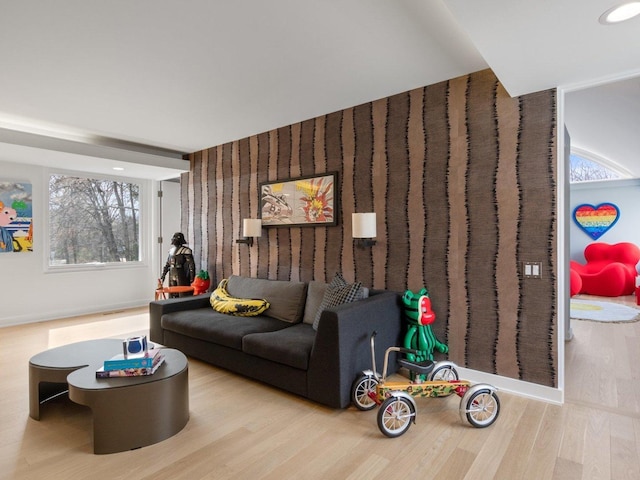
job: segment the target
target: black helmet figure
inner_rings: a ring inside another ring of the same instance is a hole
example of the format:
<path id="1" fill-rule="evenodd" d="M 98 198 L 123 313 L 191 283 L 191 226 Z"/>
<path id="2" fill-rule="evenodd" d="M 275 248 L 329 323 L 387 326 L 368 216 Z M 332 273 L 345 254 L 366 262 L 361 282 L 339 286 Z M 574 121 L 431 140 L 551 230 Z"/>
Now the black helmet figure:
<path id="1" fill-rule="evenodd" d="M 184 236 L 182 232 L 176 232 L 173 236 L 171 242 L 171 244 L 178 247 L 186 244 L 187 243 Z"/>
<path id="2" fill-rule="evenodd" d="M 171 240 L 172 247 L 170 248 L 168 258 L 163 270 L 161 280 L 163 283 L 165 278 L 169 273 L 169 286 L 189 286 L 195 280 L 195 265 L 191 249 L 186 244 L 185 236 L 180 232 L 176 232 L 173 236 Z M 175 294 L 171 294 L 172 297 L 179 296 Z"/>

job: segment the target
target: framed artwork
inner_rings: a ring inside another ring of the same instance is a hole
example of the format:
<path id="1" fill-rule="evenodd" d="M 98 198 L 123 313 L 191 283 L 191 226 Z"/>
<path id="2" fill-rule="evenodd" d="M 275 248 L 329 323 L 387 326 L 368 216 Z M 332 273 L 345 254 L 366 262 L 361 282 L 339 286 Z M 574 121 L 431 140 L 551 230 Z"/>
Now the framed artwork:
<path id="1" fill-rule="evenodd" d="M 576 225 L 590 237 L 594 240 L 598 239 L 616 224 L 620 216 L 620 211 L 617 205 L 610 203 L 602 203 L 596 206 L 588 204 L 582 204 L 577 206 L 573 212 L 573 218 Z"/>
<path id="2" fill-rule="evenodd" d="M 262 227 L 297 226 L 333 226 L 337 224 L 338 199 L 337 194 L 337 172 L 330 172 L 325 174 L 282 180 L 265 182 L 260 184 L 260 198 Z"/>
<path id="3" fill-rule="evenodd" d="M 20 183 L 8 181 L 0 181 L 0 252 L 12 252 L 17 253 L 33 251 L 32 199 L 32 185 L 29 183 Z"/>

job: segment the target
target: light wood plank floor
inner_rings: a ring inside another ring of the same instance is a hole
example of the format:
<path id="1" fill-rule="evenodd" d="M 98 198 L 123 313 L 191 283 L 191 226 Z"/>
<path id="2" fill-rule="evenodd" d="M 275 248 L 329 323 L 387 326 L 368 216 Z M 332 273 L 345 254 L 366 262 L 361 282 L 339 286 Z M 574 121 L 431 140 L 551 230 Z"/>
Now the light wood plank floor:
<path id="1" fill-rule="evenodd" d="M 501 393 L 502 415 L 489 429 L 474 429 L 459 419 L 457 397 L 420 400 L 417 421 L 402 438 L 387 439 L 377 429 L 375 411 L 333 410 L 194 360 L 190 361 L 190 421 L 182 432 L 164 442 L 133 451 L 107 455 L 93 455 L 91 441 L 91 411 L 62 398 L 43 406 L 41 422 L 28 417 L 28 359 L 46 348 L 92 338 L 121 337 L 147 332 L 148 318 L 145 308 L 109 314 L 88 316 L 0 329 L 0 426 L 0 478 L 12 479 L 299 479 L 393 479 L 397 478 L 444 479 L 615 479 L 640 478 L 640 394 L 638 366 L 640 361 L 640 323 L 606 325 L 593 322 L 573 321 L 575 339 L 567 345 L 567 372 L 566 403 L 561 407 Z M 624 300 L 634 305 L 632 296 Z"/>

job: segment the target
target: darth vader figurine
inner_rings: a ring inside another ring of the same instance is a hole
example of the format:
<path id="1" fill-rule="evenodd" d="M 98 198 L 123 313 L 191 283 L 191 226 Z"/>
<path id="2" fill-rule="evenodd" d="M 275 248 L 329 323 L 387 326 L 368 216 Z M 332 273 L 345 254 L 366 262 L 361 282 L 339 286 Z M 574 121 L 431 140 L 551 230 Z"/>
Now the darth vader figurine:
<path id="1" fill-rule="evenodd" d="M 171 242 L 172 247 L 170 248 L 168 258 L 163 270 L 160 283 L 164 283 L 165 277 L 169 274 L 168 286 L 189 286 L 194 281 L 195 275 L 195 265 L 191 248 L 186 246 L 186 241 L 182 233 L 178 232 L 173 235 Z"/>

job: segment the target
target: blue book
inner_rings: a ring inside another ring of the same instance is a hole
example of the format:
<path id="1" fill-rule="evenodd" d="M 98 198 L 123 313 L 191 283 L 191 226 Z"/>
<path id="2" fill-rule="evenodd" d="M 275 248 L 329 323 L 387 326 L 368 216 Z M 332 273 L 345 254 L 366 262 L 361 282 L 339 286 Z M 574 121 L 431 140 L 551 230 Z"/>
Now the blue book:
<path id="1" fill-rule="evenodd" d="M 142 368 L 150 368 L 154 366 L 154 361 L 159 355 L 162 349 L 157 348 L 148 351 L 144 356 L 132 357 L 125 359 L 123 354 L 116 355 L 110 359 L 104 361 L 103 370 L 107 371 L 112 370 L 118 370 Z"/>
<path id="2" fill-rule="evenodd" d="M 145 368 L 132 368 L 113 370 L 106 370 L 102 367 L 96 371 L 96 378 L 109 378 L 122 377 L 145 376 L 154 374 L 159 367 L 164 363 L 164 355 L 157 355 L 153 358 L 156 360 L 153 367 Z"/>

